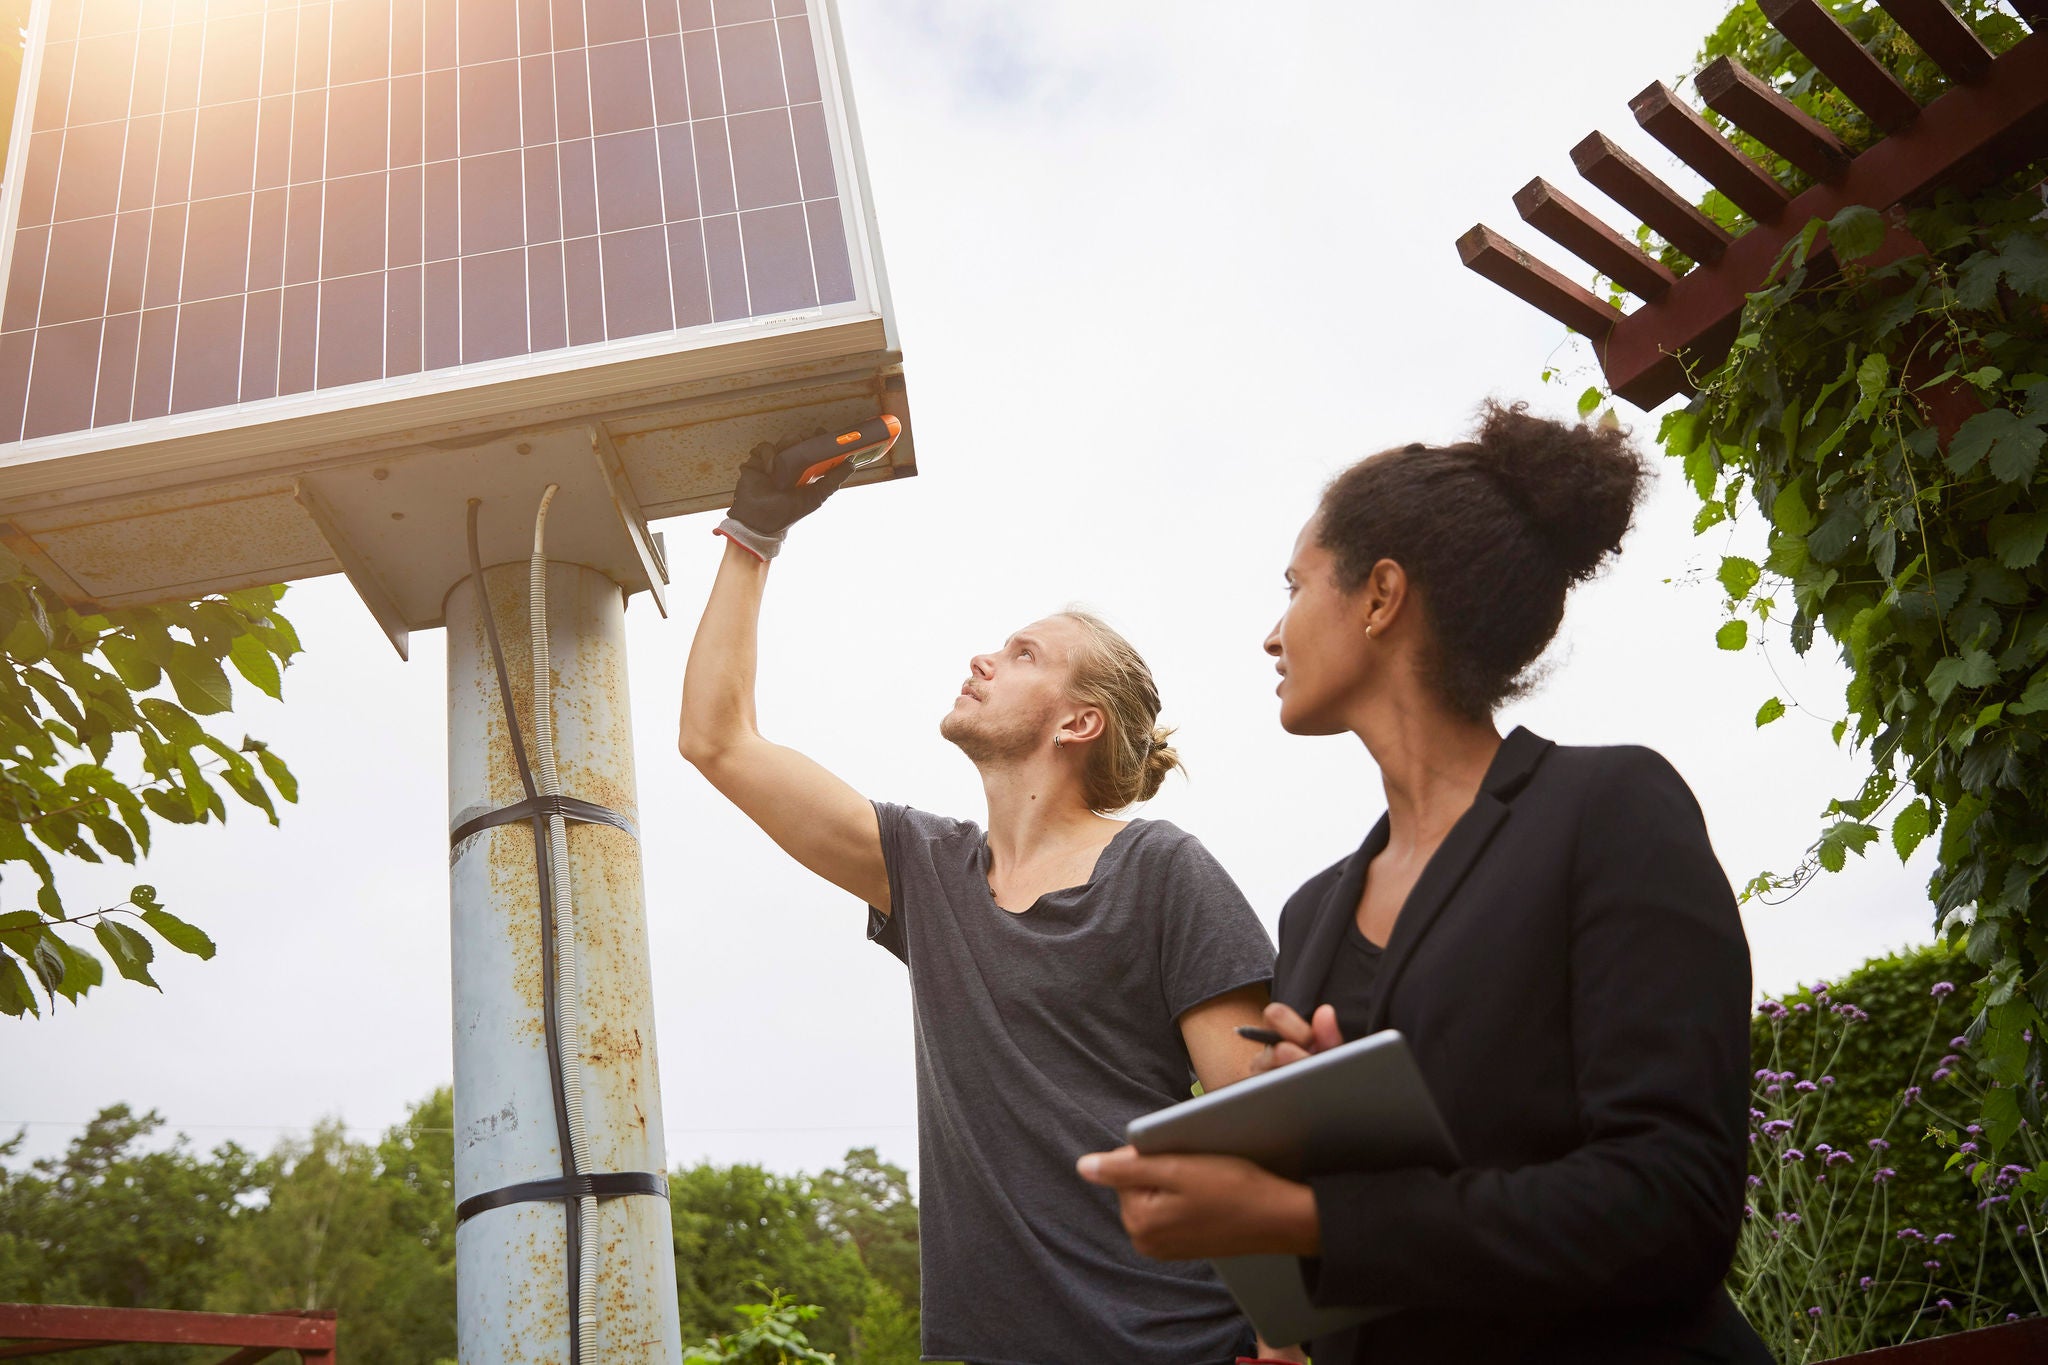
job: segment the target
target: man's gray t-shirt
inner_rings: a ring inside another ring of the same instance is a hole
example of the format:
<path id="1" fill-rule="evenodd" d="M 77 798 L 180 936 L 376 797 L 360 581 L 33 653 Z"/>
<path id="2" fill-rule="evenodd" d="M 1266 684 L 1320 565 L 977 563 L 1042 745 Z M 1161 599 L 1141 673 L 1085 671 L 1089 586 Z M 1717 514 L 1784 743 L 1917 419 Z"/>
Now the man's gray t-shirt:
<path id="1" fill-rule="evenodd" d="M 1250 1329 L 1207 1262 L 1157 1262 L 1137 1254 L 1122 1228 L 1113 1192 L 1084 1183 L 1073 1168 L 1079 1155 L 1122 1145 L 1127 1121 L 1190 1096 L 1191 1065 L 1176 1021 L 1190 1008 L 1229 990 L 1270 980 L 1275 956 L 1270 938 L 1229 876 L 1195 838 L 1166 822 L 1133 820 L 1110 841 L 1087 885 L 1053 892 L 1020 914 L 998 907 L 989 890 L 987 841 L 978 825 L 877 802 L 893 914 L 871 910 L 869 934 L 910 968 L 917 1063 L 924 1357 L 999 1365 L 1190 1365 L 1229 1360 L 1250 1342 Z"/>

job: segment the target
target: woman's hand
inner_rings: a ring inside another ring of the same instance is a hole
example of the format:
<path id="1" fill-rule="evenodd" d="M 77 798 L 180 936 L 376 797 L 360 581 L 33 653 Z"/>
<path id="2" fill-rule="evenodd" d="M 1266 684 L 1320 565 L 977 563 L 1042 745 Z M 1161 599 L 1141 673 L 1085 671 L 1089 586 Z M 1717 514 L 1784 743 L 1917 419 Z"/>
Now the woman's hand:
<path id="1" fill-rule="evenodd" d="M 1207 1155 L 1144 1156 L 1128 1147 L 1082 1156 L 1076 1166 L 1085 1180 L 1117 1190 L 1123 1224 L 1138 1252 L 1159 1260 L 1181 1260 L 1267 1253 L 1313 1256 L 1320 1253 L 1320 1224 L 1311 1188 L 1283 1179 L 1242 1158 Z"/>
<path id="2" fill-rule="evenodd" d="M 1305 1021 L 1289 1006 L 1276 1002 L 1266 1005 L 1264 1016 L 1267 1027 L 1282 1035 L 1283 1042 L 1265 1047 L 1251 1064 L 1252 1074 L 1261 1074 L 1337 1046 L 1343 1042 L 1333 1006 L 1326 1004 L 1315 1009 L 1312 1021 Z"/>

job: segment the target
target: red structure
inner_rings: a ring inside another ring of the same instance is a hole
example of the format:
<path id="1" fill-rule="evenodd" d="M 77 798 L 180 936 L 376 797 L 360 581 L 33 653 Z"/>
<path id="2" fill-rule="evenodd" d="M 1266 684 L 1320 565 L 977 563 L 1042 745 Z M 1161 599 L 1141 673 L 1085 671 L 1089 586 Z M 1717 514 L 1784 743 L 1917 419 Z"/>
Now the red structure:
<path id="1" fill-rule="evenodd" d="M 310 1365 L 335 1365 L 336 1315 L 332 1312 L 237 1314 L 56 1305 L 0 1304 L 0 1360 L 38 1358 L 109 1345 L 164 1344 L 237 1348 L 218 1365 L 252 1365 L 288 1350 Z"/>
<path id="2" fill-rule="evenodd" d="M 1686 367 L 1711 368 L 1723 359 L 1736 334 L 1744 302 L 1807 223 L 1856 204 L 1883 212 L 1919 201 L 1940 188 L 1978 189 L 2048 153 L 2048 0 L 2015 0 L 2014 8 L 2035 32 L 1996 58 L 1942 0 L 1880 0 L 1881 6 L 1949 79 L 1949 88 L 1924 108 L 1816 0 L 1760 0 L 1770 22 L 1887 135 L 1853 157 L 1830 131 L 1737 63 L 1720 58 L 1694 80 L 1710 108 L 1813 180 L 1795 196 L 1660 82 L 1630 101 L 1637 123 L 1746 213 L 1755 224 L 1740 235 L 1729 234 L 1597 131 L 1571 152 L 1579 174 L 1697 263 L 1683 275 L 1675 274 L 1539 177 L 1513 199 L 1523 219 L 1642 301 L 1626 314 L 1482 224 L 1458 239 L 1465 265 L 1592 340 L 1612 391 L 1645 410 L 1690 389 Z M 1898 251 L 1912 246 L 1896 231 Z"/>

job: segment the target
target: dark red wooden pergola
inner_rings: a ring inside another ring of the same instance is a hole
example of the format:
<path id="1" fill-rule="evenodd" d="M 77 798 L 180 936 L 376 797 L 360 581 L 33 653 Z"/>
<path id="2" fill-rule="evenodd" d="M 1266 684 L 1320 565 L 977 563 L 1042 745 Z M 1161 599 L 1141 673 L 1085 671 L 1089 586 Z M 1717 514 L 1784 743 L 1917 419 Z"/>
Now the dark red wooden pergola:
<path id="1" fill-rule="evenodd" d="M 1513 197 L 1520 217 L 1637 298 L 1642 305 L 1626 314 L 1481 223 L 1457 241 L 1464 264 L 1592 341 L 1613 393 L 1646 410 L 1691 388 L 1686 369 L 1718 365 L 1734 340 L 1747 294 L 1759 288 L 1782 251 L 1811 222 L 1856 204 L 1883 212 L 1923 200 L 1939 188 L 1978 189 L 2048 153 L 2048 0 L 2011 0 L 2033 33 L 1996 58 L 1942 0 L 1878 0 L 1881 6 L 1940 69 L 1949 86 L 1924 107 L 1815 0 L 1759 0 L 1768 20 L 1886 135 L 1854 156 L 1830 131 L 1738 64 L 1723 57 L 1698 74 L 1694 82 L 1710 109 L 1813 179 L 1796 197 L 1659 81 L 1629 104 L 1637 123 L 1750 217 L 1754 226 L 1732 236 L 1598 131 L 1571 151 L 1579 174 L 1697 264 L 1679 276 L 1539 176 Z M 1913 244 L 1897 230 L 1886 254 L 1899 255 Z"/>
<path id="2" fill-rule="evenodd" d="M 332 1312 L 233 1314 L 166 1310 L 0 1303 L 0 1360 L 37 1358 L 105 1346 L 159 1344 L 237 1348 L 218 1365 L 253 1365 L 284 1351 L 296 1352 L 300 1361 L 312 1365 L 335 1365 L 336 1314 Z"/>

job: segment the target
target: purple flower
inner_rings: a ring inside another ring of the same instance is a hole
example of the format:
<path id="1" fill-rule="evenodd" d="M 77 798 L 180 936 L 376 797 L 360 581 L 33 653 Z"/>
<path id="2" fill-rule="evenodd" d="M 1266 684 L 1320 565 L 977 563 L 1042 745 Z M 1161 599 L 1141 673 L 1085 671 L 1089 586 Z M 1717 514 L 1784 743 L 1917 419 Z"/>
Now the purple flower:
<path id="1" fill-rule="evenodd" d="M 1835 1078 L 1830 1075 L 1824 1075 L 1819 1078 L 1819 1084 L 1823 1087 L 1832 1087 L 1835 1083 Z"/>
<path id="2" fill-rule="evenodd" d="M 1883 1138 L 1872 1138 L 1867 1141 L 1867 1146 L 1874 1152 L 1889 1150 L 1891 1144 Z"/>
<path id="3" fill-rule="evenodd" d="M 1866 1290 L 1872 1287 L 1874 1281 L 1871 1276 L 1865 1275 L 1860 1278 L 1859 1282 L 1859 1288 Z"/>
<path id="4" fill-rule="evenodd" d="M 1893 1168 L 1885 1167 L 1877 1169 L 1872 1178 L 1873 1183 L 1880 1184 L 1887 1182 L 1897 1174 Z"/>
<path id="5" fill-rule="evenodd" d="M 1781 1092 L 1782 1087 L 1778 1084 L 1774 1082 L 1764 1087 L 1764 1093 L 1775 1096 Z"/>
<path id="6" fill-rule="evenodd" d="M 2021 1316 L 2014 1312 L 2009 1312 L 2006 1316 L 2005 1320 L 2009 1322 L 2018 1321 Z"/>
<path id="7" fill-rule="evenodd" d="M 1800 1093 L 1816 1093 L 1819 1087 L 1815 1082 L 1802 1080 L 1796 1083 L 1794 1090 Z"/>
<path id="8" fill-rule="evenodd" d="M 1966 1126 L 1965 1132 L 1972 1137 L 1979 1136 L 1982 1132 L 1981 1126 L 1973 1123 Z"/>
<path id="9" fill-rule="evenodd" d="M 1908 1105 L 1917 1102 L 1921 1096 L 1921 1087 L 1914 1085 L 1905 1089 L 1903 1102 Z"/>
<path id="10" fill-rule="evenodd" d="M 1944 1297 L 1937 1299 L 1936 1303 L 1938 1307 L 1945 1311 L 1953 1311 L 1954 1306 L 1949 1299 Z"/>
<path id="11" fill-rule="evenodd" d="M 1822 1309 L 1816 1305 L 1808 1309 L 1807 1313 L 1810 1318 L 1817 1319 L 1822 1316 Z"/>
<path id="12" fill-rule="evenodd" d="M 1775 1137 L 1784 1135 L 1792 1131 L 1794 1124 L 1786 1120 L 1779 1119 L 1765 1122 L 1761 1127 L 1761 1131 L 1766 1135 Z"/>
<path id="13" fill-rule="evenodd" d="M 1753 1121 L 1761 1121 L 1765 1119 L 1767 1115 L 1762 1111 L 1754 1108 L 1750 1108 L 1749 1113 Z"/>
<path id="14" fill-rule="evenodd" d="M 1993 1181 L 2001 1186 L 2009 1186 L 2017 1181 L 2019 1177 L 2030 1173 L 2030 1168 L 2023 1166 L 2010 1164 L 2000 1168 Z"/>
<path id="15" fill-rule="evenodd" d="M 1804 1013 L 1810 1013 L 1810 1006 L 1803 1002 L 1798 1002 L 1792 1007 L 1795 1012 Z"/>
<path id="16" fill-rule="evenodd" d="M 2009 1196 L 2001 1195 L 1993 1195 L 1977 1203 L 1976 1207 L 1978 1211 L 1985 1211 L 1998 1204 L 2007 1202 Z"/>
<path id="17" fill-rule="evenodd" d="M 1934 984 L 1930 993 L 1933 998 L 1940 999 L 1952 994 L 1956 988 L 1952 982 L 1942 981 Z"/>
<path id="18" fill-rule="evenodd" d="M 1775 1079 L 1775 1072 L 1767 1068 L 1757 1070 L 1754 1074 L 1754 1079 L 1759 1080 L 1770 1080 Z"/>
<path id="19" fill-rule="evenodd" d="M 1924 1235 L 1916 1229 L 1911 1227 L 1907 1227 L 1899 1230 L 1896 1235 L 1899 1240 L 1906 1240 L 1919 1241 L 1924 1240 Z"/>
<path id="20" fill-rule="evenodd" d="M 1791 1226 L 1798 1226 L 1802 1220 L 1799 1214 L 1792 1212 L 1780 1212 L 1777 1216 L 1779 1220 Z"/>
<path id="21" fill-rule="evenodd" d="M 1979 1147 L 1976 1142 L 1966 1141 L 1959 1144 L 1959 1152 L 1974 1154 L 1979 1151 Z"/>
<path id="22" fill-rule="evenodd" d="M 1804 1162 L 1806 1158 L 1804 1153 L 1796 1148 L 1790 1148 L 1781 1154 L 1781 1163 Z"/>
<path id="23" fill-rule="evenodd" d="M 1810 989 L 1814 995 L 1819 996 L 1828 994 L 1831 988 L 1829 983 L 1824 980 L 1817 980 Z"/>
<path id="24" fill-rule="evenodd" d="M 1753 1205 L 1745 1204 L 1743 1212 L 1743 1216 L 1745 1220 L 1751 1219 L 1756 1216 L 1756 1210 Z"/>
<path id="25" fill-rule="evenodd" d="M 1942 1263 L 1937 1259 L 1930 1259 L 1923 1262 L 1924 1268 L 1930 1271 L 1940 1270 Z"/>
<path id="26" fill-rule="evenodd" d="M 1941 1082 L 1947 1079 L 1951 1073 L 1948 1067 L 1938 1067 L 1932 1074 L 1931 1080 L 1935 1083 Z"/>
<path id="27" fill-rule="evenodd" d="M 1957 1036 L 1949 1039 L 1949 1046 L 1954 1049 L 1961 1050 L 1967 1049 L 1969 1045 L 1967 1038 L 1962 1036 Z"/>
<path id="28" fill-rule="evenodd" d="M 1831 1167 L 1840 1164 L 1852 1164 L 1854 1159 L 1852 1155 L 1845 1151 L 1836 1151 L 1829 1154 L 1826 1159 L 1826 1164 Z"/>
<path id="29" fill-rule="evenodd" d="M 1950 1068 L 1954 1067 L 1960 1060 L 1959 1056 L 1954 1054 L 1950 1054 L 1942 1057 L 1937 1065 L 1941 1067 Z"/>
<path id="30" fill-rule="evenodd" d="M 1868 1021 L 1869 1015 L 1857 1006 L 1845 1003 L 1836 1007 L 1837 1012 L 1841 1014 L 1848 1022 L 1860 1024 Z"/>
<path id="31" fill-rule="evenodd" d="M 1932 1238 L 1932 1242 L 1937 1245 L 1943 1244 L 1955 1240 L 1955 1234 L 1945 1232 L 1937 1234 Z"/>
<path id="32" fill-rule="evenodd" d="M 2017 1226 L 2016 1230 L 2017 1234 L 2023 1236 L 2028 1235 L 2029 1230 L 2027 1225 L 2023 1223 Z"/>
<path id="33" fill-rule="evenodd" d="M 1761 1177 L 1753 1174 L 1746 1176 L 1747 1185 L 1752 1188 L 1756 1188 L 1761 1186 L 1763 1182 Z"/>

